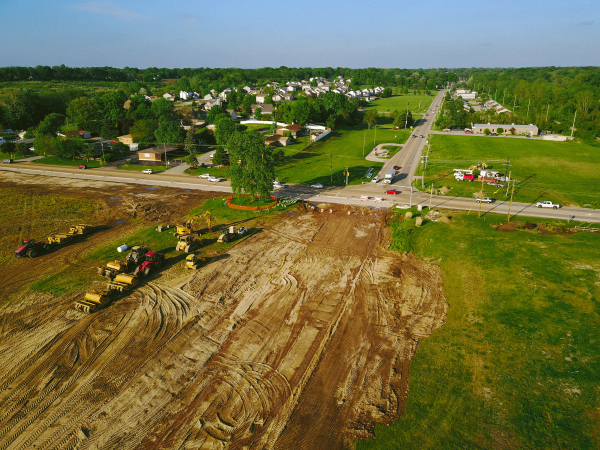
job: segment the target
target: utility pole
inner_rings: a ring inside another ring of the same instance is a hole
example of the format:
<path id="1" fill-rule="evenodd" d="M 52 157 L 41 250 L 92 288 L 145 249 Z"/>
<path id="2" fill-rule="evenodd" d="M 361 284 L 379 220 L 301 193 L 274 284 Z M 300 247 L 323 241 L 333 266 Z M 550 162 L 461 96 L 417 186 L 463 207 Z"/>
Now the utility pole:
<path id="1" fill-rule="evenodd" d="M 408 108 L 409 104 L 407 101 L 407 107 L 405 121 L 405 129 L 407 128 L 407 124 L 408 112 Z"/>
<path id="2" fill-rule="evenodd" d="M 366 136 L 366 132 L 364 133 L 363 144 L 363 157 L 364 159 L 365 144 Z"/>
<path id="3" fill-rule="evenodd" d="M 577 109 L 575 112 L 573 123 L 572 129 L 571 138 L 573 137 L 575 126 L 575 122 L 577 113 Z"/>
<path id="4" fill-rule="evenodd" d="M 430 192 L 430 196 L 429 209 L 431 209 L 432 198 L 433 186 L 433 182 L 431 185 Z"/>
<path id="5" fill-rule="evenodd" d="M 548 122 L 549 105 L 549 104 L 548 102 L 546 117 L 546 122 Z"/>
<path id="6" fill-rule="evenodd" d="M 510 211 L 512 203 L 514 192 L 515 181 L 513 179 L 513 185 L 511 195 L 511 197 L 508 210 L 507 222 L 510 222 Z"/>
<path id="7" fill-rule="evenodd" d="M 332 156 L 334 155 L 330 154 L 330 167 L 331 183 L 332 181 L 332 172 L 333 174 L 332 167 Z"/>
<path id="8" fill-rule="evenodd" d="M 348 183 L 349 169 L 347 165 L 345 172 L 347 173 L 345 173 L 346 175 L 346 185 L 348 185 Z"/>
<path id="9" fill-rule="evenodd" d="M 422 157 L 422 189 L 424 189 L 424 178 L 427 161 L 430 147 L 430 144 L 429 146 L 427 155 L 423 156 Z"/>
<path id="10" fill-rule="evenodd" d="M 482 175 L 481 180 L 481 190 L 479 199 L 479 207 L 478 218 L 482 217 L 481 216 L 481 209 L 483 194 L 483 188 L 484 178 Z"/>
<path id="11" fill-rule="evenodd" d="M 375 148 L 376 140 L 376 136 L 377 124 L 375 124 L 375 128 L 374 139 L 374 146 Z"/>
<path id="12" fill-rule="evenodd" d="M 508 169 L 510 162 L 509 158 L 507 158 L 506 166 L 505 179 L 508 173 Z M 509 181 L 507 181 L 506 186 L 506 195 L 508 195 L 509 185 Z"/>

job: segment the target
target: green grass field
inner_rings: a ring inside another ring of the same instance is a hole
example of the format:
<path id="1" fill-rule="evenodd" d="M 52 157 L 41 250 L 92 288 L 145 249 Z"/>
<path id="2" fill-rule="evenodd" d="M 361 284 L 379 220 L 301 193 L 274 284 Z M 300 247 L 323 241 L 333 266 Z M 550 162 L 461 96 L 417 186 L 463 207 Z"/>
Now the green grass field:
<path id="1" fill-rule="evenodd" d="M 489 226 L 503 218 L 487 215 L 483 221 L 465 213 L 455 216 L 450 224 L 428 222 L 413 238 L 415 254 L 438 262 L 444 274 L 445 291 L 449 307 L 446 323 L 421 343 L 410 367 L 409 392 L 404 416 L 389 427 L 376 426 L 376 440 L 357 441 L 356 449 L 386 449 L 600 449 L 600 348 L 598 344 L 598 325 L 600 321 L 600 264 L 598 260 L 599 235 L 589 233 L 542 235 L 531 230 L 498 231 Z"/>
<path id="2" fill-rule="evenodd" d="M 396 109 L 401 110 L 406 110 L 407 106 L 410 111 L 415 112 L 426 112 L 437 94 L 438 93 L 434 91 L 432 96 L 424 95 L 418 95 L 408 94 L 396 95 L 385 98 L 379 98 L 379 99 L 369 103 L 365 108 L 366 110 L 371 109 L 376 109 L 381 113 L 386 112 L 390 112 Z"/>
<path id="3" fill-rule="evenodd" d="M 98 161 L 87 161 L 79 159 L 75 160 L 69 160 L 65 159 L 61 160 L 61 159 L 55 156 L 51 156 L 32 161 L 37 164 L 59 165 L 62 166 L 72 166 L 76 167 L 80 165 L 85 165 L 89 168 L 101 167 L 101 163 Z"/>
<path id="4" fill-rule="evenodd" d="M 118 170 L 136 171 L 140 171 L 140 172 L 146 169 L 151 169 L 156 173 L 158 173 L 163 172 L 167 170 L 167 168 L 163 166 L 151 166 L 131 164 L 132 165 L 122 165 L 117 167 Z"/>
<path id="5" fill-rule="evenodd" d="M 197 177 L 202 174 L 208 173 L 212 176 L 223 178 L 228 178 L 228 173 L 229 167 L 210 167 L 212 168 L 205 167 L 201 167 L 193 170 L 187 169 L 183 172 Z"/>
<path id="6" fill-rule="evenodd" d="M 369 130 L 366 126 L 352 127 L 341 127 L 334 129 L 330 135 L 301 150 L 308 142 L 308 137 L 301 137 L 298 143 L 287 147 L 283 147 L 286 157 L 286 161 L 275 169 L 279 180 L 283 182 L 308 184 L 321 183 L 327 186 L 339 186 L 345 184 L 345 177 L 343 173 L 347 166 L 349 170 L 349 184 L 357 184 L 369 180 L 363 177 L 369 168 L 374 168 L 374 173 L 383 167 L 383 163 L 366 161 L 363 156 L 363 142 L 364 144 L 364 155 L 368 155 L 375 145 L 385 143 L 404 143 L 410 135 L 410 130 L 392 130 L 391 120 L 379 118 L 380 125 Z M 333 183 L 331 179 L 330 166 L 333 165 Z"/>
<path id="7" fill-rule="evenodd" d="M 529 202 L 549 200 L 565 205 L 591 205 L 595 208 L 600 208 L 600 175 L 600 153 L 597 148 L 583 143 L 567 142 L 554 142 L 534 140 L 488 137 L 433 135 L 429 162 L 426 173 L 426 183 L 433 183 L 435 187 L 447 186 L 452 189 L 447 195 L 470 197 L 479 192 L 481 184 L 456 181 L 452 175 L 454 168 L 466 168 L 479 162 L 485 162 L 493 170 L 505 172 L 506 159 L 510 157 L 512 178 L 517 180 L 514 201 Z M 484 189 L 487 195 L 498 199 L 503 198 L 497 188 L 485 185 Z"/>

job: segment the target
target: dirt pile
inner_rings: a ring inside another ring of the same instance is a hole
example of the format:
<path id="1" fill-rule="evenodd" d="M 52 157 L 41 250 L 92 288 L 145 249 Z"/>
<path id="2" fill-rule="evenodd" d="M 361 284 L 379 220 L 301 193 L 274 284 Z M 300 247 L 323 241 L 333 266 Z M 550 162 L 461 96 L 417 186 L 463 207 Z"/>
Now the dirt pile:
<path id="1" fill-rule="evenodd" d="M 447 309 L 439 269 L 409 258 L 403 259 L 383 249 L 381 243 L 389 238 L 383 214 L 353 210 L 303 213 L 299 207 L 297 213 L 256 234 L 190 276 L 166 286 L 159 278 L 105 310 L 88 317 L 68 309 L 71 299 L 40 301 L 40 305 L 53 301 L 52 307 L 31 309 L 14 305 L 0 310 L 0 449 L 41 448 L 140 448 L 332 449 L 349 448 L 349 440 L 371 435 L 375 422 L 389 423 L 402 414 L 408 387 L 409 364 L 420 341 L 443 323 Z"/>

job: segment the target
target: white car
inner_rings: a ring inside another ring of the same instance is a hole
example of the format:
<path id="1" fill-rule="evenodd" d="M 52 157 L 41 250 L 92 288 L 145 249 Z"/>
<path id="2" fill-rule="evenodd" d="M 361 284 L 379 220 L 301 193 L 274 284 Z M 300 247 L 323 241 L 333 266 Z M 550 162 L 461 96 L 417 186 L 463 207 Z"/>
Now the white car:
<path id="1" fill-rule="evenodd" d="M 214 155 L 215 157 L 215 152 L 211 152 L 213 153 L 210 153 L 209 157 L 211 158 L 209 159 L 213 159 Z"/>
<path id="2" fill-rule="evenodd" d="M 208 179 L 208 181 L 213 182 L 218 182 L 222 181 L 221 178 L 212 176 L 211 175 Z"/>
<path id="3" fill-rule="evenodd" d="M 493 202 L 494 200 L 492 198 L 488 197 L 484 197 L 480 198 L 477 198 L 477 202 L 479 202 L 488 203 L 488 204 Z"/>
<path id="4" fill-rule="evenodd" d="M 141 172 L 144 174 L 152 174 L 154 173 L 153 169 L 145 169 Z"/>
<path id="5" fill-rule="evenodd" d="M 376 183 L 380 181 L 380 180 L 379 176 L 375 176 L 371 181 L 372 183 Z"/>
<path id="6" fill-rule="evenodd" d="M 209 174 L 202 174 L 198 176 L 200 177 L 198 178 L 208 179 L 212 176 Z"/>
<path id="7" fill-rule="evenodd" d="M 545 201 L 536 203 L 537 208 L 550 208 L 557 209 L 562 207 L 558 204 L 555 204 L 550 201 Z"/>
<path id="8" fill-rule="evenodd" d="M 322 184 L 318 183 L 316 184 L 311 185 L 311 188 L 320 189 L 322 189 L 324 186 Z"/>

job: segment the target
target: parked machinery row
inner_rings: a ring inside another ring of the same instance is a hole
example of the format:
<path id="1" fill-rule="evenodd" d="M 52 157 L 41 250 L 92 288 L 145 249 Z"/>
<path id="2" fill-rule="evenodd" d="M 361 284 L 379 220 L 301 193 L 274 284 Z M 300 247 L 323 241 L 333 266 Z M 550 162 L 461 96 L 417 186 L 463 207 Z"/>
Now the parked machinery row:
<path id="1" fill-rule="evenodd" d="M 34 258 L 49 251 L 53 245 L 62 245 L 70 242 L 77 237 L 88 234 L 92 231 L 93 227 L 83 224 L 71 226 L 67 232 L 62 234 L 56 234 L 48 236 L 45 242 L 32 239 L 23 240 L 21 247 L 15 250 L 15 257 L 25 257 Z"/>
<path id="2" fill-rule="evenodd" d="M 149 276 L 151 273 L 159 270 L 165 260 L 164 254 L 152 250 L 145 246 L 134 246 L 127 256 L 125 261 L 116 261 L 108 263 L 105 267 L 98 267 L 98 274 L 109 279 L 105 290 L 92 290 L 87 292 L 82 299 L 75 302 L 74 308 L 80 311 L 90 314 L 98 310 L 107 306 L 119 295 L 127 293 L 133 290 L 139 283 L 140 276 Z"/>

